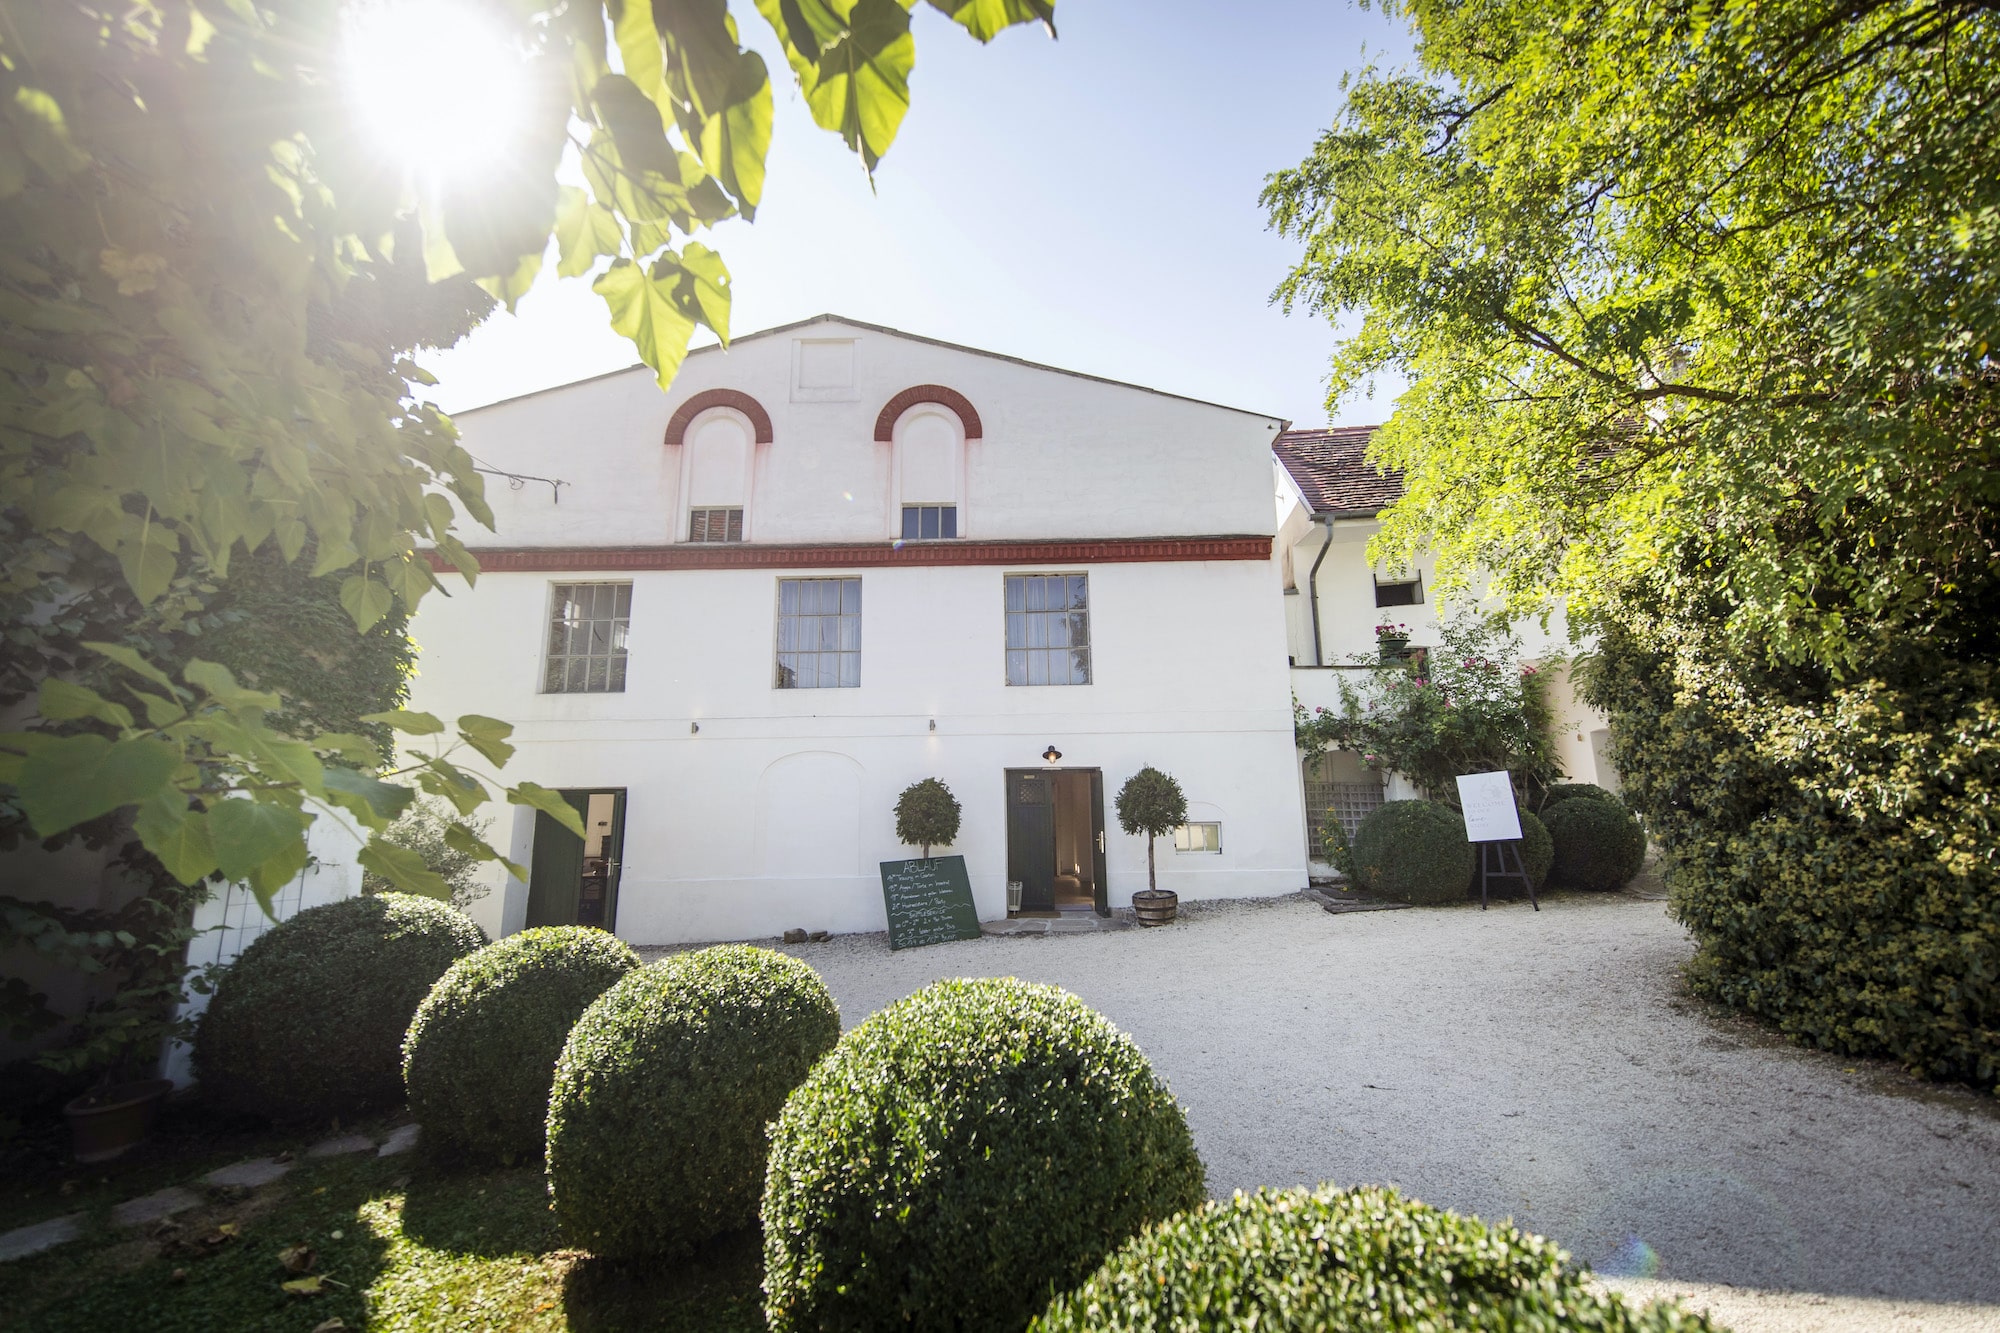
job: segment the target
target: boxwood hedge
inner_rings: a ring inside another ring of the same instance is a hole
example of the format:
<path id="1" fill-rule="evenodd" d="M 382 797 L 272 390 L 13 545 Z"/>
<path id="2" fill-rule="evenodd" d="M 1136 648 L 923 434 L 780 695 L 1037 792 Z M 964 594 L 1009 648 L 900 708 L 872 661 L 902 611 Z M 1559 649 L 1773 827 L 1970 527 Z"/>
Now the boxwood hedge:
<path id="1" fill-rule="evenodd" d="M 756 1221 L 767 1150 L 766 1130 L 791 1092 L 840 1037 L 839 1011 L 817 974 L 803 962 L 771 950 L 731 944 L 666 958 L 628 973 L 583 1012 L 557 1060 L 547 1119 L 547 1172 L 555 1213 L 570 1241 L 601 1256 L 627 1258 L 676 1252 Z"/>
<path id="2" fill-rule="evenodd" d="M 438 978 L 455 962 L 487 943 L 483 932 L 460 912 L 432 899 L 394 893 L 350 898 L 300 912 L 259 937 L 223 972 L 197 1030 L 193 1060 L 203 1096 L 221 1108 L 279 1119 L 325 1118 L 402 1099 L 401 1045 L 413 1014 Z"/>
<path id="3" fill-rule="evenodd" d="M 607 932 L 587 927 L 565 926 L 529 929 L 483 948 L 453 964 L 420 1005 L 405 1037 L 403 1071 L 411 1109 L 423 1129 L 426 1149 L 478 1160 L 509 1162 L 541 1155 L 554 1065 L 574 1024 L 590 1004 L 640 962 L 630 947 Z"/>
<path id="4" fill-rule="evenodd" d="M 1664 1303 L 1636 1312 L 1617 1297 L 1591 1291 L 1552 1241 L 1405 1199 L 1391 1189 L 1371 1187 L 1342 1191 L 1324 1187 L 1260 1192 L 1206 1205 L 1152 1229 L 1114 1253 L 1080 1288 L 1057 1297 L 1030 1327 L 1032 1333 L 1325 1333 L 1338 1329 L 1400 1333 L 1445 1329 L 1473 1333 L 1714 1333 L 1709 1320 Z"/>
<path id="5" fill-rule="evenodd" d="M 1623 804 L 1604 799 L 1578 797 L 1545 807 L 1543 819 L 1553 843 L 1552 880 L 1561 887 L 1593 891 L 1612 891 L 1622 887 L 1641 871 L 1647 843 L 1642 828 Z"/>
<path id="6" fill-rule="evenodd" d="M 764 1199 L 766 1316 L 773 1333 L 856 1333 L 885 1329 L 1018 1332 L 1055 1292 L 1071 1287 L 1143 1226 L 1200 1203 L 1205 1176 L 1181 1110 L 1132 1040 L 1067 991 L 1010 979 L 940 981 L 877 1013 L 848 1035 L 792 1096 L 775 1128 Z"/>
<path id="7" fill-rule="evenodd" d="M 1400 901 L 1422 904 L 1462 901 L 1477 866 L 1476 853 L 1465 834 L 1462 815 L 1451 807 L 1428 800 L 1389 801 L 1370 813 L 1355 830 L 1350 853 L 1359 886 L 1363 891 Z"/>

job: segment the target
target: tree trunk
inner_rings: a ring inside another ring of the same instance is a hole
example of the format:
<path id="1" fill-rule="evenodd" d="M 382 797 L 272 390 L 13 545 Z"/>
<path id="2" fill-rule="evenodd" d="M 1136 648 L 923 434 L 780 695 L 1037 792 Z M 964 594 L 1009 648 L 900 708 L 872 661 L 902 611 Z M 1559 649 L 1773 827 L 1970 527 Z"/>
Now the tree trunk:
<path id="1" fill-rule="evenodd" d="M 1157 891 L 1155 867 L 1155 846 L 1156 836 L 1149 834 L 1148 839 L 1148 862 L 1149 890 Z"/>
<path id="2" fill-rule="evenodd" d="M 930 859 L 930 844 L 927 843 L 922 845 L 923 858 L 927 863 Z"/>

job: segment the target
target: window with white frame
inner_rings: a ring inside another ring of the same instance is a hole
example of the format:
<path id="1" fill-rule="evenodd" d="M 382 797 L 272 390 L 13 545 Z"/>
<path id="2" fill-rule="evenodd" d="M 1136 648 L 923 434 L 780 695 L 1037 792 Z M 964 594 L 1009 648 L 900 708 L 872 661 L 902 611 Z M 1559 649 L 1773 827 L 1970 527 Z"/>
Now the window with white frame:
<path id="1" fill-rule="evenodd" d="M 957 509 L 955 505 L 904 505 L 902 512 L 902 526 L 901 535 L 903 540 L 924 540 L 955 539 L 957 535 Z"/>
<path id="2" fill-rule="evenodd" d="M 861 639 L 861 580 L 857 578 L 780 579 L 775 684 L 778 689 L 846 688 L 859 686 Z"/>
<path id="3" fill-rule="evenodd" d="M 627 678 L 627 638 L 629 627 L 632 586 L 631 582 L 592 582 L 553 585 L 543 680 L 543 693 L 624 692 Z"/>
<path id="4" fill-rule="evenodd" d="M 1087 685 L 1092 683 L 1087 574 L 1006 575 L 1004 582 L 1006 684 L 1010 686 L 1055 685 Z"/>
<path id="5" fill-rule="evenodd" d="M 743 511 L 741 507 L 711 507 L 691 509 L 688 541 L 696 543 L 714 543 L 741 542 L 743 538 Z"/>
<path id="6" fill-rule="evenodd" d="M 1174 832 L 1176 853 L 1219 853 L 1221 849 L 1221 825 L 1219 821 L 1195 821 L 1178 826 Z"/>

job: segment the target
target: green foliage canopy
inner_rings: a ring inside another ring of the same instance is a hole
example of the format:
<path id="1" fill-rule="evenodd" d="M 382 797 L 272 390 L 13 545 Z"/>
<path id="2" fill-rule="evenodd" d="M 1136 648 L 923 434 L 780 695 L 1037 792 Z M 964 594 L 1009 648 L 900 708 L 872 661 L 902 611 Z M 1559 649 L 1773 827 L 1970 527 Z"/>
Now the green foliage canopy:
<path id="1" fill-rule="evenodd" d="M 1149 890 L 1157 891 L 1155 839 L 1171 832 L 1187 820 L 1187 802 L 1182 788 L 1171 776 L 1149 765 L 1134 774 L 1121 788 L 1115 800 L 1115 807 L 1121 829 L 1129 835 L 1143 835 L 1147 842 Z"/>
<path id="2" fill-rule="evenodd" d="M 469 276 L 511 306 L 534 279 L 552 237 L 562 275 L 593 274 L 614 326 L 668 382 L 698 325 L 728 338 L 729 271 L 697 234 L 730 215 L 752 216 L 763 189 L 773 92 L 762 58 L 743 48 L 728 4 L 492 4 L 536 89 L 524 136 L 489 174 L 424 183 L 385 166 L 337 96 L 343 8 L 336 0 L 164 0 L 135 7 L 94 0 L 0 0 L 0 513 L 15 536 L 0 587 L 6 607 L 58 615 L 75 597 L 80 553 L 106 553 L 143 614 L 171 616 L 177 579 L 228 579 L 234 561 L 271 543 L 287 562 L 311 547 L 314 576 L 338 577 L 340 605 L 362 631 L 437 586 L 424 546 L 471 579 L 478 567 L 453 530 L 460 513 L 491 526 L 477 471 L 444 417 L 414 396 L 428 378 L 406 352 L 461 327 L 484 307 L 460 285 L 440 295 L 425 283 Z M 338 805 L 380 830 L 408 800 L 367 775 L 383 758 L 352 732 L 298 738 L 272 725 L 282 701 L 203 659 L 163 672 L 119 634 L 82 643 L 121 667 L 105 689 L 41 668 L 40 725 L 0 740 L 0 772 L 37 837 L 55 836 L 94 816 L 135 808 L 138 838 L 182 882 L 221 872 L 267 897 L 300 867 L 313 806 Z M 817 122 L 841 134 L 872 172 L 909 104 L 911 0 L 758 1 Z M 981 42 L 1017 23 L 1052 19 L 1048 0 L 929 0 Z M 415 761 L 415 783 L 468 811 L 500 784 L 440 751 Z M 438 891 L 409 855 L 371 844 L 368 866 L 405 889 Z M 505 763 L 505 724 L 460 718 L 457 747 Z M 441 719 L 403 714 L 368 719 L 414 735 L 445 735 Z M 523 782 L 506 795 L 574 822 L 560 798 Z M 585 185 L 559 186 L 555 169 L 574 152 Z"/>
<path id="3" fill-rule="evenodd" d="M 944 782 L 935 778 L 926 778 L 908 787 L 900 794 L 896 807 L 896 830 L 899 841 L 909 845 L 921 846 L 926 860 L 933 844 L 949 845 L 957 835 L 961 821 L 961 806 Z"/>
<path id="4" fill-rule="evenodd" d="M 1564 595 L 1587 622 L 1662 577 L 1694 579 L 1723 599 L 1726 641 L 1774 660 L 1848 665 L 1866 659 L 1879 629 L 1990 641 L 2000 547 L 2000 11 L 1960 0 L 1785 0 L 1748 6 L 1646 5 L 1626 0 L 1396 0 L 1419 38 L 1414 72 L 1368 71 L 1349 86 L 1344 113 L 1301 166 L 1272 176 L 1264 196 L 1273 224 L 1305 247 L 1279 298 L 1338 318 L 1359 312 L 1360 330 L 1339 345 L 1331 383 L 1335 398 L 1385 371 L 1411 382 L 1373 448 L 1377 463 L 1403 470 L 1408 494 L 1386 513 L 1378 554 L 1434 548 L 1447 586 L 1487 569 L 1517 608 Z"/>

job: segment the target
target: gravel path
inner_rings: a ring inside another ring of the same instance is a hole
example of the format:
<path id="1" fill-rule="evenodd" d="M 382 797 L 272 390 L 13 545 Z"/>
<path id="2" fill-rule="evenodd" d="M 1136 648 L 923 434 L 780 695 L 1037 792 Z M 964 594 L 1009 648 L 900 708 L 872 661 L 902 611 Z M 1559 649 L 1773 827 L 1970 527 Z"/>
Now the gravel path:
<path id="1" fill-rule="evenodd" d="M 882 935 L 848 936 L 790 948 L 821 971 L 850 1024 L 937 977 L 1008 974 L 1066 986 L 1134 1035 L 1187 1108 L 1213 1192 L 1319 1182 L 1389 1182 L 1431 1203 L 1515 1222 L 1556 1239 L 1620 1288 L 1687 1295 L 1744 1333 L 1760 1330 L 2000 1330 L 2000 1103 L 1912 1082 L 1885 1066 L 1800 1051 L 1684 998 L 1676 973 L 1691 947 L 1660 903 L 1605 897 L 1555 899 L 1538 914 L 1521 905 L 1331 915 L 1301 898 L 1208 907 L 1165 929 L 1042 938 L 984 939 L 891 954 Z"/>

